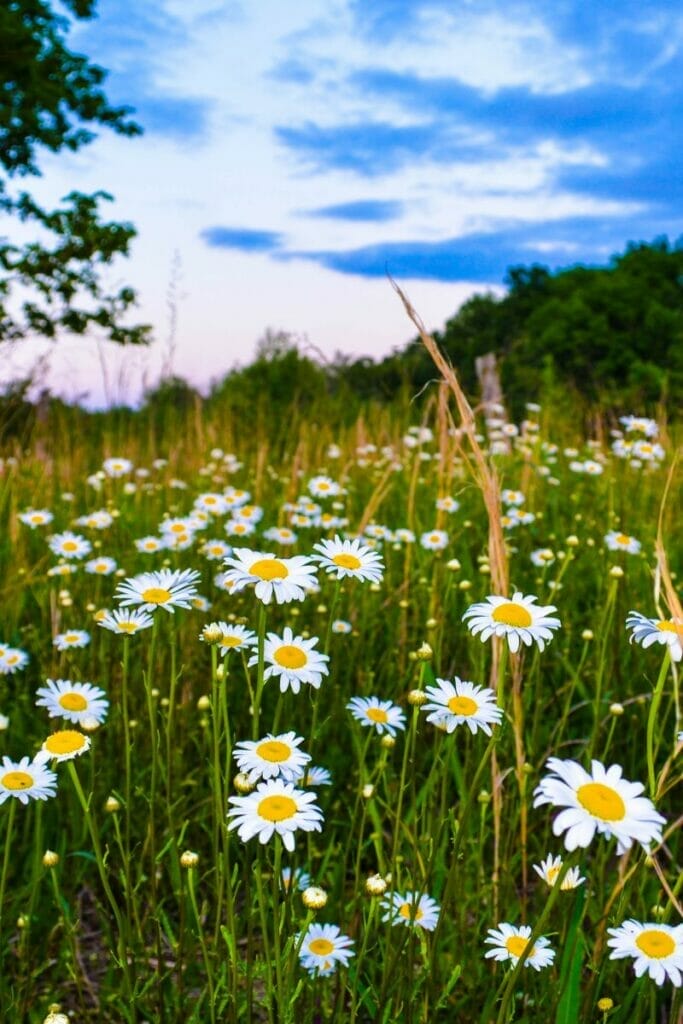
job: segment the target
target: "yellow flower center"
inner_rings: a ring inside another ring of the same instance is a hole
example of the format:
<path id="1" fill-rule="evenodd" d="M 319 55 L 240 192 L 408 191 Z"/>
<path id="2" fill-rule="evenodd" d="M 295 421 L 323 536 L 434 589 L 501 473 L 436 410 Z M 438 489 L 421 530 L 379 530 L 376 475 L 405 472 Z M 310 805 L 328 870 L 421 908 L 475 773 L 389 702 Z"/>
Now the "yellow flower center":
<path id="1" fill-rule="evenodd" d="M 34 781 L 33 777 L 29 773 L 22 771 L 11 771 L 4 774 L 0 780 L 2 784 L 6 789 L 15 790 L 23 790 L 29 788 L 33 785 Z"/>
<path id="2" fill-rule="evenodd" d="M 234 648 L 238 647 L 242 644 L 242 640 L 238 637 L 233 635 L 223 634 L 221 638 L 221 646 L 229 648 Z"/>
<path id="3" fill-rule="evenodd" d="M 412 920 L 417 921 L 421 920 L 424 915 L 424 913 L 420 906 L 416 906 L 408 902 L 406 902 L 400 907 L 398 912 L 400 916 L 408 920 Z"/>
<path id="4" fill-rule="evenodd" d="M 146 550 L 155 550 L 157 547 L 157 541 L 155 540 L 148 540 L 150 541 L 146 541 L 144 546 Z"/>
<path id="5" fill-rule="evenodd" d="M 342 553 L 332 556 L 332 561 L 339 566 L 351 570 L 356 570 L 360 568 L 362 564 L 360 559 L 353 555 L 348 553 Z"/>
<path id="6" fill-rule="evenodd" d="M 166 589 L 158 587 L 150 587 L 143 591 L 141 595 L 143 602 L 153 604 L 164 604 L 172 599 L 172 595 L 170 591 Z"/>
<path id="7" fill-rule="evenodd" d="M 683 636 L 683 624 L 675 622 L 671 620 L 661 620 L 656 623 L 656 628 L 662 631 L 675 633 L 679 636 Z"/>
<path id="8" fill-rule="evenodd" d="M 334 944 L 328 940 L 323 938 L 319 938 L 311 941 L 308 947 L 310 952 L 319 956 L 327 956 L 334 951 Z"/>
<path id="9" fill-rule="evenodd" d="M 78 546 L 76 542 L 70 540 L 63 543 L 63 550 L 66 552 L 73 552 L 77 550 Z"/>
<path id="10" fill-rule="evenodd" d="M 48 737 L 44 744 L 44 749 L 54 756 L 60 756 L 66 754 L 73 753 L 82 749 L 87 745 L 86 738 L 80 733 L 74 730 L 64 730 L 55 733 Z"/>
<path id="11" fill-rule="evenodd" d="M 301 648 L 291 645 L 283 645 L 274 651 L 273 658 L 281 666 L 288 669 L 299 669 L 305 666 L 308 660 L 306 653 Z"/>
<path id="12" fill-rule="evenodd" d="M 87 699 L 77 692 L 68 692 L 63 694 L 59 697 L 58 702 L 63 709 L 70 711 L 79 712 L 87 709 L 88 705 Z"/>
<path id="13" fill-rule="evenodd" d="M 209 496 L 204 499 L 204 503 L 208 505 L 212 505 L 216 503 L 216 498 L 211 496 Z"/>
<path id="14" fill-rule="evenodd" d="M 16 664 L 19 660 L 19 656 L 15 654 L 6 657 L 6 664 L 11 665 Z"/>
<path id="15" fill-rule="evenodd" d="M 601 783 L 591 782 L 578 787 L 576 795 L 580 803 L 592 816 L 604 821 L 621 821 L 626 815 L 626 807 L 621 797 L 614 789 Z"/>
<path id="16" fill-rule="evenodd" d="M 117 624 L 119 631 L 130 635 L 134 633 L 138 628 L 138 624 L 132 621 L 121 621 Z"/>
<path id="17" fill-rule="evenodd" d="M 548 869 L 547 874 L 547 879 L 548 883 L 552 885 L 556 880 L 559 874 L 561 869 L 561 864 L 556 866 L 552 866 Z"/>
<path id="18" fill-rule="evenodd" d="M 367 708 L 366 715 L 372 722 L 383 724 L 388 722 L 388 715 L 386 711 L 380 708 L 374 707 Z"/>
<path id="19" fill-rule="evenodd" d="M 32 523 L 39 524 L 43 521 L 43 517 L 39 515 L 33 515 L 29 518 Z"/>
<path id="20" fill-rule="evenodd" d="M 182 524 L 173 524 L 171 527 L 171 532 L 182 534 L 186 532 L 186 527 Z"/>
<path id="21" fill-rule="evenodd" d="M 449 699 L 447 706 L 452 713 L 457 715 L 472 716 L 478 709 L 478 705 L 472 698 L 465 696 L 456 696 Z"/>
<path id="22" fill-rule="evenodd" d="M 297 804 L 292 798 L 282 795 L 275 795 L 266 797 L 259 802 L 257 810 L 260 817 L 268 821 L 277 822 L 285 820 L 293 817 L 297 810 Z"/>
<path id="23" fill-rule="evenodd" d="M 519 936 L 510 936 L 505 941 L 505 947 L 512 956 L 519 958 L 525 950 L 530 939 Z M 530 956 L 534 956 L 535 948 L 530 952 Z"/>
<path id="24" fill-rule="evenodd" d="M 286 744 L 280 741 L 274 740 L 269 740 L 263 742 L 256 747 L 256 754 L 263 759 L 273 763 L 278 763 L 287 760 L 291 753 L 291 748 Z"/>
<path id="25" fill-rule="evenodd" d="M 635 942 L 638 947 L 646 956 L 657 959 L 662 959 L 667 957 L 674 953 L 675 949 L 675 942 L 669 933 L 659 929 L 647 929 L 642 932 L 636 937 Z"/>
<path id="26" fill-rule="evenodd" d="M 620 533 L 615 538 L 617 543 L 621 545 L 628 545 L 631 540 L 630 536 Z"/>
<path id="27" fill-rule="evenodd" d="M 289 575 L 289 571 L 282 561 L 272 558 L 266 558 L 255 561 L 248 570 L 250 574 L 256 576 L 265 581 L 271 581 L 275 579 L 284 579 Z"/>
<path id="28" fill-rule="evenodd" d="M 533 618 L 527 608 L 513 602 L 506 602 L 495 608 L 492 614 L 492 618 L 496 622 L 515 627 L 522 628 L 527 628 L 532 624 Z"/>
<path id="29" fill-rule="evenodd" d="M 64 641 L 69 644 L 76 643 L 79 639 L 79 635 L 72 633 L 67 633 L 64 637 Z"/>

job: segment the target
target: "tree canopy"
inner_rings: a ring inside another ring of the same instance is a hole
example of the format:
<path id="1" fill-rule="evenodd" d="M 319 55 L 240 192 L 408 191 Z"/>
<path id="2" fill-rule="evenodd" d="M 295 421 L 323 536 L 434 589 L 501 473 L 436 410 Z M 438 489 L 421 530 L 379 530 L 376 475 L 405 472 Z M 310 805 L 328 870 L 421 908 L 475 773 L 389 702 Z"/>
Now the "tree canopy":
<path id="1" fill-rule="evenodd" d="M 103 125 L 122 135 L 138 135 L 142 129 L 129 117 L 131 108 L 110 106 L 101 87 L 107 72 L 67 47 L 68 18 L 57 15 L 45 0 L 6 0 L 0 11 L 0 172 L 0 214 L 37 227 L 36 240 L 18 246 L 0 235 L 0 341 L 39 335 L 53 339 L 63 331 L 82 335 L 96 324 L 111 341 L 141 343 L 150 338 L 147 325 L 126 326 L 125 314 L 136 302 L 136 293 L 129 286 L 110 293 L 102 281 L 102 271 L 118 255 L 127 255 L 136 231 L 131 224 L 102 220 L 100 206 L 113 198 L 103 189 L 91 194 L 70 192 L 55 211 L 42 209 L 29 192 L 9 187 L 12 181 L 40 174 L 39 159 L 41 149 L 57 153 L 64 149 L 74 151 L 94 140 L 94 126 Z M 75 18 L 86 19 L 94 16 L 94 0 L 63 0 L 63 5 Z"/>

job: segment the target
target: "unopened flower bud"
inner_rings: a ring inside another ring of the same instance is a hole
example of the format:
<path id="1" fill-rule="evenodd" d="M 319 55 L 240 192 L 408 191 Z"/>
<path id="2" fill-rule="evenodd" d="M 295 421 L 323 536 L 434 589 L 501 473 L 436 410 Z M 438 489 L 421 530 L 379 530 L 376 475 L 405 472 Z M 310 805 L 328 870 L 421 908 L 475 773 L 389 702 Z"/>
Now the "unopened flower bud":
<path id="1" fill-rule="evenodd" d="M 203 628 L 199 638 L 209 644 L 216 644 L 222 639 L 223 631 L 218 623 L 210 623 Z"/>
<path id="2" fill-rule="evenodd" d="M 458 559 L 454 558 L 449 560 L 446 564 L 447 568 L 452 571 L 457 571 L 461 568 L 461 564 Z"/>
<path id="3" fill-rule="evenodd" d="M 427 694 L 424 690 L 418 689 L 413 689 L 408 694 L 408 703 L 413 706 L 420 707 L 424 705 L 429 699 Z"/>
<path id="4" fill-rule="evenodd" d="M 624 706 L 620 703 L 616 702 L 611 704 L 609 710 L 612 715 L 616 716 L 620 716 L 624 714 Z"/>
<path id="5" fill-rule="evenodd" d="M 188 869 L 194 868 L 198 865 L 199 857 L 197 853 L 186 849 L 180 856 L 180 863 L 182 867 Z"/>
<path id="6" fill-rule="evenodd" d="M 44 852 L 43 858 L 43 865 L 47 868 L 51 868 L 56 866 L 59 862 L 59 855 L 55 852 L 49 849 Z"/>
<path id="7" fill-rule="evenodd" d="M 593 631 L 589 629 L 582 630 L 581 636 L 584 641 L 589 641 L 593 639 L 594 635 Z"/>
<path id="8" fill-rule="evenodd" d="M 368 783 L 363 786 L 362 791 L 362 797 L 367 800 L 373 796 L 374 790 L 374 785 Z"/>
<path id="9" fill-rule="evenodd" d="M 425 625 L 427 629 L 435 629 L 438 624 L 437 619 L 431 618 L 426 621 Z"/>
<path id="10" fill-rule="evenodd" d="M 605 1013 L 609 1011 L 614 1007 L 614 1003 L 612 999 L 608 997 L 604 997 L 599 999 L 597 1005 L 598 1009 L 602 1012 Z"/>
<path id="11" fill-rule="evenodd" d="M 429 643 L 425 641 L 421 645 L 416 651 L 417 659 L 423 662 L 429 662 L 433 656 L 433 650 Z"/>
<path id="12" fill-rule="evenodd" d="M 233 784 L 238 793 L 245 794 L 252 792 L 255 787 L 246 773 L 239 772 L 233 779 Z"/>
<path id="13" fill-rule="evenodd" d="M 392 749 L 395 745 L 396 741 L 395 738 L 388 734 L 384 734 L 381 739 L 381 746 L 385 749 Z"/>
<path id="14" fill-rule="evenodd" d="M 624 571 L 619 565 L 615 565 L 610 568 L 609 575 L 613 578 L 618 579 L 624 577 Z"/>
<path id="15" fill-rule="evenodd" d="M 105 805 L 105 811 L 108 813 L 115 813 L 119 811 L 121 806 L 120 802 L 113 796 L 107 798 Z"/>
<path id="16" fill-rule="evenodd" d="M 477 798 L 479 803 L 483 805 L 487 805 L 491 800 L 491 794 L 485 789 L 480 791 Z"/>
<path id="17" fill-rule="evenodd" d="M 198 698 L 196 707 L 200 711 L 206 711 L 210 709 L 211 705 L 210 699 L 207 695 L 203 695 Z"/>
<path id="18" fill-rule="evenodd" d="M 317 886 L 310 886 L 303 891 L 302 900 L 307 909 L 316 910 L 321 909 L 326 905 L 328 898 L 327 893 L 321 888 Z"/>
<path id="19" fill-rule="evenodd" d="M 470 589 L 472 585 L 470 580 L 462 580 L 458 585 L 459 589 L 465 591 Z"/>
<path id="20" fill-rule="evenodd" d="M 378 873 L 377 873 L 367 878 L 365 885 L 366 893 L 372 896 L 381 896 L 385 893 L 388 886 L 386 880 Z"/>

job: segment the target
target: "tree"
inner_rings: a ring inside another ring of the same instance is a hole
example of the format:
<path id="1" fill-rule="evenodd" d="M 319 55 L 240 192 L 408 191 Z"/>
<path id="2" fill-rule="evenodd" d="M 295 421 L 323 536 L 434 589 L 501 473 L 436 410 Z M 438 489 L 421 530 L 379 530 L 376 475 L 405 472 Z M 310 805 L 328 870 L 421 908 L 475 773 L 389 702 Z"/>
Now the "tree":
<path id="1" fill-rule="evenodd" d="M 122 135 L 133 136 L 142 131 L 129 117 L 130 107 L 111 107 L 101 87 L 107 72 L 67 48 L 65 37 L 70 21 L 56 14 L 44 0 L 6 0 L 0 7 L 0 169 L 0 213 L 37 226 L 39 240 L 17 246 L 0 236 L 0 341 L 39 335 L 54 339 L 62 330 L 81 335 L 96 324 L 109 340 L 121 343 L 146 343 L 149 339 L 149 326 L 125 326 L 125 314 L 136 302 L 135 290 L 126 286 L 111 294 L 102 281 L 102 271 L 118 255 L 127 255 L 136 232 L 131 224 L 101 220 L 100 205 L 113 199 L 106 191 L 69 193 L 56 210 L 43 210 L 27 191 L 9 191 L 10 180 L 39 175 L 38 156 L 41 148 L 57 153 L 64 149 L 76 151 L 94 139 L 90 125 L 103 125 Z M 76 19 L 93 18 L 94 0 L 61 0 Z"/>

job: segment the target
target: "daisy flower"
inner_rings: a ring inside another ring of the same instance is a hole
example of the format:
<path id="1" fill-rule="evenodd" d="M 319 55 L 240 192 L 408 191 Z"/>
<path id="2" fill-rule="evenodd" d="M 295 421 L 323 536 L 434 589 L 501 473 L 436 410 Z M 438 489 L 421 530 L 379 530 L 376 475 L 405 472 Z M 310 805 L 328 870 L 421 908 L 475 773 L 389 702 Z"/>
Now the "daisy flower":
<path id="1" fill-rule="evenodd" d="M 452 733 L 459 724 L 466 724 L 474 735 L 479 729 L 491 736 L 491 726 L 500 724 L 503 712 L 497 705 L 494 691 L 455 677 L 453 682 L 437 678 L 437 686 L 426 686 L 426 692 L 430 700 L 421 707 L 423 711 L 430 712 L 426 720 Z"/>
<path id="2" fill-rule="evenodd" d="M 92 548 L 90 541 L 83 537 L 70 531 L 65 532 L 51 536 L 48 542 L 51 551 L 55 554 L 64 558 L 71 559 L 79 559 L 85 556 L 91 552 Z"/>
<path id="3" fill-rule="evenodd" d="M 293 784 L 278 779 L 259 783 L 255 791 L 246 796 L 230 796 L 228 802 L 234 806 L 228 811 L 228 830 L 238 829 L 239 838 L 245 842 L 257 835 L 260 843 L 266 844 L 276 832 L 280 837 L 286 849 L 292 853 L 295 847 L 295 832 L 300 829 L 307 832 L 321 831 L 322 813 L 315 803 L 316 795 L 296 788 Z"/>
<path id="4" fill-rule="evenodd" d="M 319 924 L 311 923 L 302 938 L 300 933 L 295 941 L 300 942 L 299 955 L 302 966 L 310 972 L 322 976 L 328 975 L 334 972 L 338 963 L 347 966 L 350 958 L 355 955 L 352 947 L 355 943 L 347 936 L 342 934 L 338 926 L 329 924 Z"/>
<path id="5" fill-rule="evenodd" d="M 534 791 L 534 807 L 547 803 L 564 808 L 553 823 L 553 833 L 557 836 L 566 831 L 565 848 L 571 852 L 578 847 L 586 848 L 594 838 L 596 831 L 610 839 L 613 835 L 617 840 L 617 854 L 623 854 L 637 840 L 647 851 L 652 841 L 662 842 L 661 826 L 666 822 L 648 798 L 642 796 L 644 785 L 623 780 L 621 766 L 613 765 L 607 769 L 597 759 L 591 762 L 591 774 L 575 761 L 551 757 L 547 763 L 550 772 Z"/>
<path id="6" fill-rule="evenodd" d="M 133 463 L 128 459 L 120 457 L 112 457 L 105 460 L 101 466 L 106 475 L 112 478 L 117 478 L 128 474 L 133 468 Z"/>
<path id="7" fill-rule="evenodd" d="M 350 700 L 346 707 L 352 714 L 354 718 L 366 727 L 374 727 L 380 735 L 386 732 L 394 738 L 397 730 L 404 731 L 406 723 L 405 715 L 401 708 L 388 700 L 383 701 L 376 697 L 365 698 L 361 697 L 355 697 Z"/>
<path id="8" fill-rule="evenodd" d="M 90 574 L 106 576 L 111 575 L 117 568 L 117 562 L 112 558 L 103 556 L 87 561 L 84 567 L 86 572 Z"/>
<path id="9" fill-rule="evenodd" d="M 506 923 L 500 923 L 497 929 L 489 929 L 485 940 L 486 944 L 491 944 L 493 948 L 486 952 L 485 957 L 501 961 L 509 960 L 513 968 L 527 946 L 532 933 L 532 927 L 527 925 L 517 926 Z M 555 957 L 555 951 L 550 948 L 548 939 L 541 936 L 536 939 L 534 946 L 524 962 L 525 968 L 530 966 L 538 971 L 551 965 Z"/>
<path id="10" fill-rule="evenodd" d="M 393 925 L 400 925 L 418 927 L 428 931 L 433 931 L 436 927 L 438 920 L 440 908 L 436 901 L 427 895 L 416 892 L 408 892 L 404 895 L 394 892 L 381 900 L 380 907 L 386 912 L 381 919 L 385 922 L 389 922 Z"/>
<path id="11" fill-rule="evenodd" d="M 135 540 L 134 543 L 138 552 L 143 553 L 154 553 L 168 548 L 168 542 L 167 538 L 161 538 L 154 536 L 147 536 Z"/>
<path id="12" fill-rule="evenodd" d="M 232 550 L 230 545 L 220 539 L 212 539 L 204 542 L 201 551 L 208 560 L 221 560 L 228 556 Z"/>
<path id="13" fill-rule="evenodd" d="M 286 527 L 271 527 L 263 533 L 263 539 L 283 545 L 290 545 L 295 543 L 297 539 L 296 533 L 292 530 Z"/>
<path id="14" fill-rule="evenodd" d="M 29 655 L 22 650 L 10 647 L 0 647 L 0 674 L 4 675 L 8 674 L 12 674 L 25 668 L 29 661 Z"/>
<path id="15" fill-rule="evenodd" d="M 40 526 L 49 524 L 54 518 L 53 514 L 47 509 L 36 509 L 30 508 L 18 515 L 19 520 L 33 529 Z"/>
<path id="16" fill-rule="evenodd" d="M 144 611 L 130 608 L 125 610 L 107 611 L 97 620 L 97 624 L 115 633 L 125 635 L 132 635 L 153 625 L 153 617 Z"/>
<path id="17" fill-rule="evenodd" d="M 311 685 L 316 689 L 320 687 L 323 676 L 329 674 L 328 664 L 329 656 L 314 650 L 319 638 L 315 637 L 306 640 L 300 636 L 295 636 L 289 627 L 285 627 L 281 637 L 273 633 L 268 633 L 265 640 L 264 651 L 266 666 L 264 680 L 277 676 L 280 681 L 280 690 L 284 693 L 290 686 L 294 693 L 299 693 L 302 682 Z M 249 662 L 249 666 L 258 665 L 258 655 L 254 653 Z"/>
<path id="18" fill-rule="evenodd" d="M 104 530 L 113 524 L 114 518 L 108 510 L 102 509 L 80 517 L 75 521 L 77 525 L 99 530 Z"/>
<path id="19" fill-rule="evenodd" d="M 55 796 L 57 779 L 56 773 L 46 768 L 40 756 L 32 761 L 27 756 L 22 758 L 20 762 L 14 762 L 4 755 L 0 769 L 0 805 L 11 797 L 19 799 L 22 804 L 27 805 L 31 799 L 45 800 Z"/>
<path id="20" fill-rule="evenodd" d="M 422 534 L 420 538 L 420 543 L 422 547 L 428 550 L 439 551 L 445 549 L 449 541 L 448 535 L 445 531 L 439 530 L 433 530 Z"/>
<path id="21" fill-rule="evenodd" d="M 348 577 L 377 583 L 382 580 L 384 565 L 379 555 L 363 544 L 358 539 L 344 540 L 338 535 L 332 540 L 324 540 L 313 546 L 314 550 L 320 553 L 312 556 L 328 574 L 336 574 L 335 578 L 339 580 Z"/>
<path id="22" fill-rule="evenodd" d="M 195 508 L 208 512 L 212 515 L 217 516 L 223 516 L 228 510 L 228 505 L 224 496 L 216 493 L 205 493 L 197 497 L 195 501 Z"/>
<path id="23" fill-rule="evenodd" d="M 268 734 L 265 738 L 255 741 L 242 741 L 236 744 L 232 754 L 240 771 L 247 774 L 251 783 L 260 779 L 279 778 L 293 782 L 300 778 L 307 763 L 311 760 L 310 756 L 298 748 L 304 741 L 303 737 L 297 737 L 294 731 L 278 735 Z"/>
<path id="24" fill-rule="evenodd" d="M 298 890 L 302 892 L 311 885 L 311 876 L 301 868 L 282 867 L 281 872 L 281 879 L 282 887 L 286 892 L 290 890 L 294 884 Z"/>
<path id="25" fill-rule="evenodd" d="M 244 505 L 233 511 L 233 519 L 240 522 L 248 523 L 255 526 L 263 517 L 264 511 L 260 506 L 254 505 Z"/>
<path id="26" fill-rule="evenodd" d="M 648 437 L 656 437 L 658 433 L 658 424 L 652 419 L 629 415 L 620 417 L 620 421 L 624 426 L 625 432 L 639 432 L 644 434 Z"/>
<path id="27" fill-rule="evenodd" d="M 229 568 L 225 574 L 226 582 L 232 582 L 234 592 L 238 592 L 251 584 L 255 584 L 255 596 L 266 605 L 274 598 L 278 604 L 304 600 L 307 588 L 316 584 L 315 568 L 306 557 L 279 558 L 272 554 L 255 551 L 247 548 L 234 549 L 234 557 L 226 558 L 224 564 Z"/>
<path id="28" fill-rule="evenodd" d="M 641 544 L 636 538 L 617 531 L 609 531 L 604 538 L 605 542 L 609 550 L 616 551 L 623 551 L 632 554 L 638 554 L 641 549 Z"/>
<path id="29" fill-rule="evenodd" d="M 637 978 L 646 973 L 659 985 L 663 985 L 667 976 L 676 988 L 682 985 L 683 963 L 683 924 L 672 926 L 662 923 L 640 923 L 630 918 L 617 928 L 607 928 L 608 934 L 612 937 L 607 940 L 607 945 L 611 947 L 610 959 L 618 959 L 629 956 L 635 959 L 634 970 Z"/>
<path id="30" fill-rule="evenodd" d="M 469 619 L 468 628 L 473 635 L 481 634 L 482 643 L 492 636 L 506 637 L 510 651 L 514 653 L 520 648 L 520 641 L 529 646 L 535 641 L 542 652 L 546 641 L 552 640 L 552 631 L 560 627 L 560 620 L 548 615 L 556 610 L 556 606 L 536 606 L 537 597 L 533 596 L 524 596 L 519 592 L 515 592 L 511 599 L 494 595 L 487 597 L 485 601 L 477 603 L 469 607 L 462 617 L 464 621 Z"/>
<path id="31" fill-rule="evenodd" d="M 394 536 L 396 541 L 401 543 L 408 544 L 415 542 L 415 535 L 413 531 L 407 528 L 398 528 L 395 532 Z"/>
<path id="32" fill-rule="evenodd" d="M 86 752 L 90 747 L 90 739 L 82 733 L 75 730 L 61 730 L 51 734 L 42 745 L 39 757 L 59 762 L 70 760 Z"/>
<path id="33" fill-rule="evenodd" d="M 532 552 L 530 557 L 533 565 L 540 567 L 544 567 L 552 564 L 555 560 L 555 554 L 550 548 L 541 548 Z"/>
<path id="34" fill-rule="evenodd" d="M 450 496 L 446 496 L 437 499 L 436 504 L 436 510 L 445 511 L 451 514 L 455 512 L 460 508 L 460 504 L 457 500 Z"/>
<path id="35" fill-rule="evenodd" d="M 332 633 L 337 634 L 346 635 L 352 633 L 352 624 L 346 620 L 337 619 L 332 622 Z"/>
<path id="36" fill-rule="evenodd" d="M 255 633 L 241 625 L 235 625 L 221 620 L 209 623 L 204 627 L 199 637 L 201 641 L 218 644 L 221 654 L 226 655 L 232 650 L 243 647 L 255 647 L 257 643 L 257 637 Z"/>
<path id="37" fill-rule="evenodd" d="M 316 476 L 311 479 L 308 484 L 308 490 L 313 497 L 336 497 L 341 493 L 341 489 L 340 485 L 327 476 Z"/>
<path id="38" fill-rule="evenodd" d="M 534 871 L 551 887 L 553 887 L 562 868 L 563 862 L 560 856 L 553 857 L 550 853 L 539 865 L 533 865 Z M 561 884 L 561 891 L 567 891 L 576 888 L 585 881 L 585 877 L 581 877 L 579 871 L 579 867 L 572 867 L 567 872 Z"/>
<path id="39" fill-rule="evenodd" d="M 224 527 L 226 534 L 229 536 L 245 537 L 254 534 L 256 529 L 254 524 L 249 522 L 232 519 L 227 522 Z"/>
<path id="40" fill-rule="evenodd" d="M 327 769 L 317 766 L 306 767 L 306 770 L 295 780 L 304 786 L 315 786 L 332 785 L 332 774 Z"/>
<path id="41" fill-rule="evenodd" d="M 632 630 L 630 642 L 637 641 L 645 650 L 655 643 L 668 646 L 672 661 L 676 662 L 681 661 L 683 654 L 683 623 L 673 619 L 665 620 L 650 619 L 635 611 L 631 611 L 626 619 L 626 627 Z"/>
<path id="42" fill-rule="evenodd" d="M 161 607 L 172 614 L 175 608 L 190 608 L 192 599 L 197 593 L 196 584 L 200 578 L 200 573 L 195 570 L 177 570 L 163 569 L 158 571 L 146 573 L 127 579 L 118 586 L 115 595 L 122 606 L 140 605 L 141 610 L 152 612 Z"/>
<path id="43" fill-rule="evenodd" d="M 84 648 L 90 643 L 90 636 L 88 632 L 81 630 L 72 630 L 56 636 L 53 641 L 53 645 L 60 651 L 64 651 L 73 648 Z"/>
<path id="44" fill-rule="evenodd" d="M 511 489 L 504 489 L 501 493 L 501 498 L 503 503 L 508 506 L 518 506 L 524 504 L 525 498 L 523 492 Z"/>
<path id="45" fill-rule="evenodd" d="M 84 720 L 95 719 L 99 725 L 105 720 L 109 703 L 103 690 L 89 683 L 73 682 L 61 679 L 55 680 L 46 679 L 47 686 L 37 689 L 36 694 L 39 698 L 35 704 L 47 708 L 50 717 L 62 717 L 75 724 L 82 724 Z"/>

